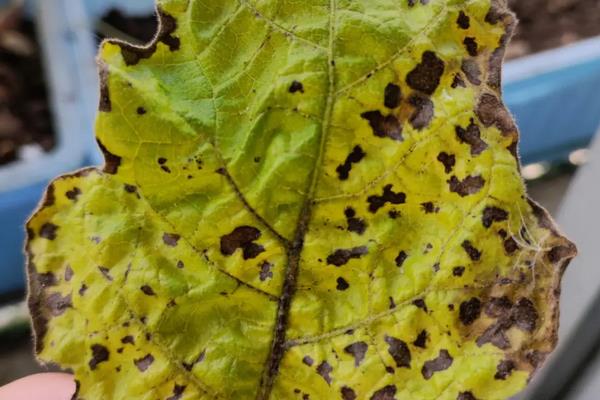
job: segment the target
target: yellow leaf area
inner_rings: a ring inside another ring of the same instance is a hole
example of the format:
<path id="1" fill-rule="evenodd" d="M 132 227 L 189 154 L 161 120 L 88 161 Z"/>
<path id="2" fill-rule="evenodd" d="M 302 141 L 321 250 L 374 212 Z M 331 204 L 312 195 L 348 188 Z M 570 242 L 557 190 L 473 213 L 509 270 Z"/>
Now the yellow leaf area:
<path id="1" fill-rule="evenodd" d="M 106 41 L 100 50 L 101 92 L 97 137 L 106 159 L 104 170 L 89 169 L 55 180 L 28 226 L 30 302 L 40 359 L 73 370 L 79 386 L 75 399 L 370 400 L 503 400 L 520 391 L 556 344 L 560 276 L 577 249 L 561 235 L 546 212 L 528 199 L 519 173 L 517 129 L 500 96 L 501 63 L 515 20 L 500 0 L 412 0 L 159 0 L 160 29 L 154 41 L 142 49 L 119 41 Z"/>

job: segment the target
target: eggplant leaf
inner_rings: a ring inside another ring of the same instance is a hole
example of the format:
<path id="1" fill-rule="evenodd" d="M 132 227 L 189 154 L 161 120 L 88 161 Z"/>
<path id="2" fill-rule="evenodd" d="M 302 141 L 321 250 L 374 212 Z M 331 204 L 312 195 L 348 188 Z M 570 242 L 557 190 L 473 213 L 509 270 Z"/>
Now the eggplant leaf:
<path id="1" fill-rule="evenodd" d="M 87 169 L 55 180 L 28 226 L 30 305 L 40 359 L 72 370 L 78 382 L 77 399 L 372 399 L 504 399 L 520 391 L 556 344 L 560 279 L 569 260 L 576 255 L 576 247 L 561 235 L 545 211 L 528 198 L 519 172 L 517 128 L 500 97 L 501 62 L 516 20 L 500 0 L 221 0 L 158 0 L 159 30 L 153 42 L 143 48 L 117 41 L 106 41 L 100 50 L 101 96 L 96 135 L 107 160 L 103 169 Z"/>

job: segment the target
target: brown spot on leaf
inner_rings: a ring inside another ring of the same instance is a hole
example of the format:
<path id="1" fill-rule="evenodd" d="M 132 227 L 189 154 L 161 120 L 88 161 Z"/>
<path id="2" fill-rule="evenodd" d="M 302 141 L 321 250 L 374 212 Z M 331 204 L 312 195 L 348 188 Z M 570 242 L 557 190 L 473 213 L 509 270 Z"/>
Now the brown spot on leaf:
<path id="1" fill-rule="evenodd" d="M 525 356 L 530 365 L 537 369 L 540 365 L 544 362 L 548 355 L 548 353 L 541 352 L 537 350 L 533 350 L 529 352 Z"/>
<path id="2" fill-rule="evenodd" d="M 44 197 L 42 203 L 42 207 L 45 208 L 50 207 L 55 204 L 56 197 L 55 194 L 55 188 L 54 183 L 51 183 L 47 188 L 44 194 Z M 31 234 L 31 232 L 28 227 L 28 233 Z M 30 237 L 33 238 L 33 236 Z"/>
<path id="3" fill-rule="evenodd" d="M 511 237 L 507 239 L 502 243 L 507 254 L 510 255 L 514 254 L 519 248 L 519 246 L 515 239 Z"/>
<path id="4" fill-rule="evenodd" d="M 483 227 L 490 228 L 494 222 L 502 222 L 507 220 L 509 215 L 507 211 L 504 210 L 497 207 L 485 207 L 482 218 Z"/>
<path id="5" fill-rule="evenodd" d="M 66 282 L 70 282 L 73 276 L 74 276 L 74 272 L 70 265 L 67 265 L 65 269 L 64 276 L 64 278 Z"/>
<path id="6" fill-rule="evenodd" d="M 479 400 L 477 399 L 476 399 L 472 392 L 462 392 L 458 394 L 457 400 Z"/>
<path id="7" fill-rule="evenodd" d="M 577 251 L 573 244 L 569 244 L 568 246 L 556 246 L 551 249 L 547 254 L 547 258 L 551 263 L 556 264 L 560 263 L 567 259 L 573 258 L 576 255 Z"/>
<path id="8" fill-rule="evenodd" d="M 294 80 L 290 86 L 288 90 L 291 93 L 295 93 L 297 92 L 304 93 L 304 88 L 302 83 L 296 80 Z"/>
<path id="9" fill-rule="evenodd" d="M 425 349 L 427 344 L 428 334 L 427 330 L 422 330 L 419 334 L 416 339 L 413 343 L 414 346 Z"/>
<path id="10" fill-rule="evenodd" d="M 423 377 L 427 380 L 431 379 L 434 373 L 444 371 L 448 369 L 453 364 L 453 359 L 447 350 L 441 350 L 437 358 L 425 362 L 422 368 L 422 373 Z"/>
<path id="11" fill-rule="evenodd" d="M 476 57 L 478 54 L 478 45 L 475 37 L 466 37 L 463 42 L 468 53 L 471 57 Z"/>
<path id="12" fill-rule="evenodd" d="M 342 277 L 338 277 L 337 280 L 337 284 L 336 289 L 339 291 L 343 291 L 347 290 L 350 286 L 348 282 L 343 278 Z"/>
<path id="13" fill-rule="evenodd" d="M 403 129 L 401 122 L 393 115 L 384 116 L 380 111 L 371 111 L 361 114 L 362 118 L 368 121 L 374 135 L 381 138 L 389 138 L 398 141 L 403 141 L 402 131 Z"/>
<path id="14" fill-rule="evenodd" d="M 465 11 L 460 11 L 459 15 L 457 19 L 457 24 L 461 29 L 465 30 L 470 28 L 470 17 L 463 12 Z"/>
<path id="15" fill-rule="evenodd" d="M 421 130 L 429 126 L 434 116 L 434 103 L 427 97 L 417 94 L 413 94 L 409 99 L 409 103 L 415 108 L 409 120 L 414 129 Z"/>
<path id="16" fill-rule="evenodd" d="M 462 247 L 471 259 L 471 260 L 475 261 L 479 261 L 481 259 L 482 253 L 482 252 L 474 247 L 470 241 L 466 240 L 462 243 Z"/>
<path id="17" fill-rule="evenodd" d="M 349 207 L 345 209 L 345 214 L 347 221 L 348 226 L 347 230 L 361 235 L 364 233 L 367 227 L 367 224 L 364 219 L 358 218 L 356 216 L 356 212 L 353 208 Z"/>
<path id="18" fill-rule="evenodd" d="M 401 368 L 410 368 L 410 364 L 411 358 L 410 350 L 404 341 L 385 335 L 385 341 L 388 345 L 388 351 L 396 363 L 396 367 Z"/>
<path id="19" fill-rule="evenodd" d="M 248 226 L 240 226 L 242 227 L 235 228 L 233 232 L 222 237 L 220 241 L 220 249 L 222 254 L 226 256 L 230 256 L 234 254 L 237 249 L 242 249 L 243 253 L 243 258 L 246 260 L 256 258 L 261 253 L 265 251 L 264 247 L 258 244 L 253 243 L 261 237 L 261 232 L 257 228 Z"/>
<path id="20" fill-rule="evenodd" d="M 98 138 L 97 143 L 101 150 L 104 156 L 105 161 L 103 171 L 109 174 L 116 174 L 121 163 L 121 157 L 114 154 L 109 151 Z"/>
<path id="21" fill-rule="evenodd" d="M 401 268 L 408 257 L 408 254 L 404 251 L 402 250 L 395 259 L 396 266 Z"/>
<path id="22" fill-rule="evenodd" d="M 195 365 L 200 363 L 203 362 L 206 356 L 206 349 L 204 349 L 198 356 L 197 358 L 190 363 L 185 363 L 184 361 L 183 365 L 186 370 L 191 371 L 194 367 Z"/>
<path id="23" fill-rule="evenodd" d="M 99 344 L 95 344 L 91 346 L 92 356 L 88 364 L 91 370 L 95 370 L 100 363 L 105 362 L 109 360 L 109 356 L 110 354 L 108 350 L 105 346 Z"/>
<path id="24" fill-rule="evenodd" d="M 467 326 L 471 325 L 480 317 L 482 305 L 480 300 L 477 298 L 473 298 L 464 302 L 460 305 L 459 312 L 459 318 L 463 325 Z"/>
<path id="25" fill-rule="evenodd" d="M 459 180 L 456 176 L 452 176 L 450 180 L 448 181 L 449 185 L 450 191 L 455 193 L 462 197 L 464 197 L 478 193 L 485 185 L 485 180 L 480 176 L 467 176 L 463 181 Z"/>
<path id="26" fill-rule="evenodd" d="M 445 152 L 442 152 L 438 155 L 437 160 L 441 163 L 442 163 L 445 168 L 445 172 L 448 174 L 451 173 L 456 163 L 456 159 L 455 155 L 452 155 Z"/>
<path id="27" fill-rule="evenodd" d="M 141 116 L 141 115 L 145 115 L 147 112 L 145 108 L 140 106 L 136 110 L 137 114 Z"/>
<path id="28" fill-rule="evenodd" d="M 365 357 L 368 347 L 367 343 L 360 341 L 362 342 L 357 342 L 350 345 L 345 348 L 344 351 L 349 354 L 353 356 L 355 361 L 355 367 L 357 367 L 361 364 Z"/>
<path id="29" fill-rule="evenodd" d="M 77 187 L 75 187 L 70 190 L 65 193 L 67 194 L 65 194 L 68 199 L 73 201 L 77 201 L 78 197 L 82 194 L 81 189 Z"/>
<path id="30" fill-rule="evenodd" d="M 505 10 L 505 6 L 501 5 L 503 4 L 497 0 L 492 0 L 490 9 L 489 10 L 485 17 L 485 22 L 490 23 L 488 24 L 494 25 L 508 17 L 511 18 L 509 13 Z"/>
<path id="31" fill-rule="evenodd" d="M 406 197 L 405 193 L 400 192 L 396 193 L 392 190 L 393 185 L 389 184 L 384 187 L 383 196 L 371 195 L 367 200 L 369 204 L 369 211 L 372 213 L 376 213 L 379 209 L 383 207 L 388 203 L 396 205 L 404 204 L 406 201 Z"/>
<path id="32" fill-rule="evenodd" d="M 273 278 L 273 274 L 272 270 L 273 264 L 267 261 L 264 261 L 261 265 L 261 269 L 259 277 L 262 282 L 267 281 L 265 280 L 269 279 Z"/>
<path id="33" fill-rule="evenodd" d="M 463 266 L 458 266 L 453 269 L 453 275 L 457 277 L 462 277 L 465 271 L 465 267 Z"/>
<path id="34" fill-rule="evenodd" d="M 137 187 L 134 185 L 126 184 L 125 183 L 124 188 L 127 193 L 133 194 L 137 193 Z"/>
<path id="35" fill-rule="evenodd" d="M 40 286 L 45 289 L 49 287 L 51 287 L 57 285 L 58 281 L 54 273 L 50 272 L 45 272 L 47 273 L 36 273 L 36 274 L 31 277 L 33 277 L 37 278 L 37 280 Z"/>
<path id="36" fill-rule="evenodd" d="M 452 88 L 455 89 L 459 87 L 466 88 L 467 85 L 461 75 L 457 73 L 458 74 L 455 74 L 453 81 L 451 85 Z"/>
<path id="37" fill-rule="evenodd" d="M 99 74 L 100 92 L 99 105 L 98 107 L 100 112 L 112 112 L 112 106 L 110 97 L 109 80 L 109 68 L 107 64 L 103 62 L 98 62 Z"/>
<path id="38" fill-rule="evenodd" d="M 481 138 L 481 132 L 479 127 L 471 119 L 470 125 L 465 129 L 459 126 L 456 127 L 456 132 L 457 136 L 462 143 L 468 144 L 471 148 L 471 156 L 477 156 L 484 152 L 488 147 L 487 143 Z"/>
<path id="39" fill-rule="evenodd" d="M 336 170 L 338 174 L 338 178 L 343 181 L 348 179 L 353 164 L 359 163 L 367 155 L 358 144 L 348 156 L 343 164 L 339 165 Z"/>
<path id="40" fill-rule="evenodd" d="M 396 400 L 395 393 L 396 395 L 397 389 L 395 385 L 389 385 L 377 391 L 371 396 L 370 400 Z"/>
<path id="41" fill-rule="evenodd" d="M 488 60 L 488 77 L 487 81 L 489 86 L 494 89 L 500 91 L 502 82 L 502 66 L 508 41 L 512 36 L 515 26 L 513 21 L 506 29 L 506 33 L 501 38 L 499 42 L 499 46 L 493 51 Z"/>
<path id="42" fill-rule="evenodd" d="M 150 354 L 147 354 L 147 355 L 139 359 L 134 360 L 134 363 L 140 372 L 144 372 L 152 365 L 154 361 L 154 357 Z"/>
<path id="43" fill-rule="evenodd" d="M 148 296 L 155 296 L 156 294 L 152 288 L 148 285 L 144 285 L 140 288 L 143 293 Z"/>
<path id="44" fill-rule="evenodd" d="M 174 387 L 173 391 L 173 395 L 166 399 L 167 400 L 179 400 L 181 399 L 186 388 L 186 386 L 182 385 L 175 384 Z"/>
<path id="45" fill-rule="evenodd" d="M 535 331 L 539 317 L 538 313 L 533 303 L 529 299 L 525 298 L 521 298 L 516 304 L 513 309 L 513 318 L 517 327 L 526 332 L 531 332 Z"/>
<path id="46" fill-rule="evenodd" d="M 426 303 L 424 299 L 417 299 L 413 301 L 412 304 L 416 307 L 423 310 L 423 311 L 428 312 L 428 309 Z"/>
<path id="47" fill-rule="evenodd" d="M 121 339 L 121 343 L 124 344 L 128 344 L 135 345 L 135 341 L 133 336 L 129 335 L 127 336 L 126 336 Z"/>
<path id="48" fill-rule="evenodd" d="M 499 363 L 497 367 L 497 371 L 494 377 L 494 379 L 499 380 L 506 380 L 512 373 L 516 368 L 516 367 L 515 363 L 511 360 L 504 360 Z"/>
<path id="49" fill-rule="evenodd" d="M 44 223 L 40 229 L 39 234 L 42 238 L 44 238 L 48 240 L 52 240 L 56 239 L 57 230 L 60 229 L 55 225 L 51 223 Z"/>
<path id="50" fill-rule="evenodd" d="M 479 347 L 481 347 L 488 343 L 490 343 L 498 348 L 502 350 L 506 350 L 510 347 L 510 343 L 505 333 L 514 323 L 508 318 L 499 320 L 486 329 L 476 342 Z"/>
<path id="51" fill-rule="evenodd" d="M 347 249 L 339 249 L 327 257 L 327 261 L 328 265 L 334 265 L 338 267 L 342 266 L 348 263 L 352 259 L 358 259 L 368 253 L 368 247 L 364 246 Z"/>
<path id="52" fill-rule="evenodd" d="M 421 62 L 406 76 L 406 81 L 409 86 L 414 89 L 429 95 L 433 94 L 439 85 L 442 76 L 444 72 L 445 66 L 444 62 L 432 51 L 425 51 L 422 56 Z"/>
<path id="53" fill-rule="evenodd" d="M 63 297 L 60 293 L 53 293 L 48 296 L 46 300 L 47 306 L 53 316 L 59 316 L 63 314 L 67 309 L 72 307 L 72 302 L 71 295 L 69 294 Z"/>
<path id="54" fill-rule="evenodd" d="M 471 84 L 478 86 L 482 84 L 481 77 L 481 70 L 476 60 L 472 59 L 466 59 L 462 61 L 461 69 Z"/>
<path id="55" fill-rule="evenodd" d="M 393 109 L 397 108 L 400 104 L 402 97 L 401 89 L 397 84 L 390 83 L 385 87 L 384 102 L 385 107 L 390 108 L 388 109 Z"/>
<path id="56" fill-rule="evenodd" d="M 427 214 L 437 213 L 441 210 L 432 202 L 424 202 L 426 203 L 422 203 L 421 206 L 422 210 Z"/>
<path id="57" fill-rule="evenodd" d="M 510 315 L 510 312 L 513 306 L 512 301 L 506 296 L 501 297 L 492 297 L 486 305 L 485 310 L 486 315 L 492 318 L 504 318 Z"/>
<path id="58" fill-rule="evenodd" d="M 333 368 L 331 366 L 327 361 L 323 361 L 317 368 L 317 373 L 326 381 L 328 385 L 331 385 L 332 379 L 330 375 L 331 372 L 333 372 Z"/>
<path id="59" fill-rule="evenodd" d="M 351 388 L 347 386 L 343 386 L 341 389 L 342 400 L 356 400 L 357 398 L 357 396 L 354 390 Z"/>
<path id="60" fill-rule="evenodd" d="M 517 129 L 511 116 L 499 98 L 494 95 L 485 92 L 481 97 L 476 108 L 476 113 L 480 121 L 487 127 L 495 126 L 500 130 L 503 135 L 507 136 L 516 132 Z"/>
<path id="61" fill-rule="evenodd" d="M 305 356 L 302 361 L 305 365 L 310 366 L 312 366 L 314 364 L 314 360 L 309 356 Z"/>

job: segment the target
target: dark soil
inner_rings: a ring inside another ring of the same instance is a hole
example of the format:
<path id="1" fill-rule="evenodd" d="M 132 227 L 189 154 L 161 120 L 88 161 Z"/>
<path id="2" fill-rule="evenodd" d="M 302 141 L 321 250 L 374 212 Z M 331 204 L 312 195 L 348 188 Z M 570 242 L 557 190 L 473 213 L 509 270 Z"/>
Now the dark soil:
<path id="1" fill-rule="evenodd" d="M 508 50 L 508 58 L 517 58 L 525 55 L 566 45 L 585 38 L 600 35 L 600 0 L 509 0 L 509 4 L 520 20 L 516 34 Z"/>
<path id="2" fill-rule="evenodd" d="M 139 17 L 127 16 L 117 9 L 112 9 L 102 17 L 101 23 L 98 24 L 97 29 L 98 35 L 100 39 L 113 38 L 117 38 L 138 44 L 145 44 L 151 41 L 155 34 L 158 28 L 157 17 L 154 15 L 143 16 Z"/>
<path id="3" fill-rule="evenodd" d="M 13 7 L 0 10 L 0 165 L 4 165 L 22 158 L 36 157 L 44 151 L 49 151 L 54 147 L 55 139 L 40 50 L 36 40 L 33 22 L 23 19 L 19 9 Z"/>

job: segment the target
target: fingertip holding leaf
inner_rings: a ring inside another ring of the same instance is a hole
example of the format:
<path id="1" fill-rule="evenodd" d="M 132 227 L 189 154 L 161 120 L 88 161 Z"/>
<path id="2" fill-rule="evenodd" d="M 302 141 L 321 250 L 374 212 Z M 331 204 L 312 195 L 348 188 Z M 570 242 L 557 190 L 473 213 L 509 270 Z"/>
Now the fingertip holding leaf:
<path id="1" fill-rule="evenodd" d="M 527 197 L 517 158 L 518 131 L 499 94 L 503 52 L 514 26 L 514 17 L 500 0 L 354 1 L 330 0 L 308 7 L 301 2 L 249 1 L 159 0 L 160 30 L 154 41 L 143 49 L 115 41 L 105 41 L 100 52 L 101 98 L 96 136 L 106 158 L 104 169 L 88 169 L 56 179 L 28 226 L 30 305 L 40 359 L 72 370 L 78 382 L 78 398 L 89 400 L 109 398 L 228 399 L 506 399 L 522 390 L 556 344 L 560 277 L 577 250 L 557 229 L 547 213 Z"/>

